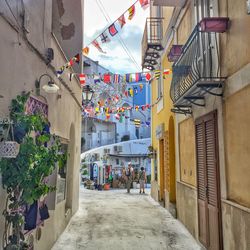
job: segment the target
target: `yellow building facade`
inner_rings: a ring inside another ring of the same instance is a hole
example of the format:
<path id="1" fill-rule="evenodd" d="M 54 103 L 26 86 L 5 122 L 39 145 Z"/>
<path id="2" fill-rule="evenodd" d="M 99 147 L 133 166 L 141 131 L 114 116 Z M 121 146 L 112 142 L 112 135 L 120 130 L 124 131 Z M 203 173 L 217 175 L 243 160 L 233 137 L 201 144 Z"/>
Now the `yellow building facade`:
<path id="1" fill-rule="evenodd" d="M 152 146 L 157 152 L 156 157 L 152 161 L 152 196 L 157 200 L 162 201 L 171 212 L 172 202 L 175 206 L 177 217 L 204 248 L 212 250 L 223 249 L 250 249 L 250 198 L 249 194 L 250 182 L 249 154 L 250 150 L 249 114 L 250 110 L 249 92 L 250 86 L 250 59 L 249 55 L 250 29 L 250 8 L 245 1 L 223 0 L 186 0 L 166 1 L 153 0 L 151 4 L 151 17 L 162 18 L 162 37 L 161 42 L 162 48 L 157 64 L 152 61 L 147 68 L 156 69 L 172 68 L 172 74 L 160 83 L 155 78 L 152 82 L 152 101 L 154 105 L 152 109 Z M 172 152 L 169 147 L 171 143 L 176 146 Z M 172 130 L 169 120 L 172 120 L 174 125 Z M 158 95 L 162 87 L 162 97 Z M 176 192 L 171 192 L 171 184 Z M 174 169 L 171 175 L 170 164 Z M 169 55 L 176 55 L 172 59 Z"/>

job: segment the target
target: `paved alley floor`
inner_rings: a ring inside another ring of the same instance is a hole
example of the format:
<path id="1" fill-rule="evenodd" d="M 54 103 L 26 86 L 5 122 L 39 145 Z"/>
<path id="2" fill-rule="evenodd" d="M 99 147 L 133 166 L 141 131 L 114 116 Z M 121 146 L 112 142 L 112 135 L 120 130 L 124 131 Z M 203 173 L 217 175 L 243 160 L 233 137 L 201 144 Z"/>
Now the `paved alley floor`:
<path id="1" fill-rule="evenodd" d="M 58 241 L 51 250 L 73 250 L 77 249 L 96 250 L 158 250 L 165 249 L 192 250 L 201 249 L 189 233 L 180 222 L 175 219 L 169 214 L 167 210 L 163 208 L 157 203 L 147 194 L 143 195 L 139 195 L 137 190 L 132 190 L 132 194 L 127 194 L 125 190 L 97 191 L 88 190 L 81 188 L 80 197 L 80 207 L 78 212 L 72 219 L 69 225 Z"/>

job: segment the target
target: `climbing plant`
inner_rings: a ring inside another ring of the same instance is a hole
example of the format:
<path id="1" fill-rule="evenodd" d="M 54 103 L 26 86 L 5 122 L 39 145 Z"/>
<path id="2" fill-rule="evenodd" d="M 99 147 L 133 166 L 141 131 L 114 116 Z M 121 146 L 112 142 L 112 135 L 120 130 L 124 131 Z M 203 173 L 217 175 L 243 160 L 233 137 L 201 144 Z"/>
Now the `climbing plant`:
<path id="1" fill-rule="evenodd" d="M 56 189 L 52 186 L 49 186 L 46 182 L 46 177 L 50 176 L 54 170 L 57 162 L 62 166 L 66 160 L 65 154 L 60 154 L 61 145 L 59 140 L 55 135 L 51 135 L 48 130 L 49 124 L 48 120 L 41 113 L 29 114 L 25 114 L 25 105 L 29 97 L 29 93 L 23 93 L 11 101 L 10 112 L 10 118 L 13 122 L 14 130 L 14 140 L 20 144 L 20 150 L 17 158 L 4 158 L 0 159 L 0 171 L 2 175 L 2 184 L 7 193 L 6 203 L 6 207 L 3 213 L 6 223 L 4 235 L 3 249 L 7 250 L 14 249 L 22 250 L 29 248 L 25 242 L 23 233 L 24 217 L 24 209 L 27 204 L 31 204 L 43 196 Z"/>

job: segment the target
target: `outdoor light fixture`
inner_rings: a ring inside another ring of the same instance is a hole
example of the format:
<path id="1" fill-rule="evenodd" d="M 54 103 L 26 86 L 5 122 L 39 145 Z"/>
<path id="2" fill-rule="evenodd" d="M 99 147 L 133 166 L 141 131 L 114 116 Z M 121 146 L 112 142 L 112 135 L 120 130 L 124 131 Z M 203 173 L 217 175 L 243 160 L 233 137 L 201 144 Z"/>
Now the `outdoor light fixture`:
<path id="1" fill-rule="evenodd" d="M 82 92 L 83 102 L 86 103 L 90 102 L 92 99 L 94 92 L 90 86 L 89 85 L 85 85 L 83 88 Z"/>
<path id="2" fill-rule="evenodd" d="M 41 75 L 38 81 L 38 86 L 36 87 L 40 88 L 40 84 L 41 80 L 44 76 L 47 76 L 49 79 L 48 83 L 43 86 L 42 89 L 47 93 L 52 94 L 57 93 L 60 88 L 56 85 L 51 76 L 47 74 L 42 74 L 44 75 Z"/>

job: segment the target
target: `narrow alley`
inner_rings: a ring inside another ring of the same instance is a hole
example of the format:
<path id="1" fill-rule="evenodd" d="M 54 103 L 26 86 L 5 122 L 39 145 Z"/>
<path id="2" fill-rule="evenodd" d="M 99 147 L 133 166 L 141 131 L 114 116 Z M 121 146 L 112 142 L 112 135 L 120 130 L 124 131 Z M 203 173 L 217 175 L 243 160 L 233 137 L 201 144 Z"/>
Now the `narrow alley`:
<path id="1" fill-rule="evenodd" d="M 132 194 L 127 194 L 125 190 L 99 191 L 92 191 L 81 188 L 80 195 L 80 207 L 78 212 L 72 219 L 69 225 L 65 231 L 60 237 L 58 241 L 52 249 L 53 250 L 96 249 L 105 249 L 112 250 L 121 249 L 137 250 L 139 249 L 144 250 L 151 249 L 155 250 L 166 249 L 171 249 L 190 250 L 201 249 L 187 230 L 183 227 L 181 223 L 173 218 L 169 213 L 151 198 L 148 194 L 144 195 L 139 195 L 137 190 L 132 190 Z"/>

